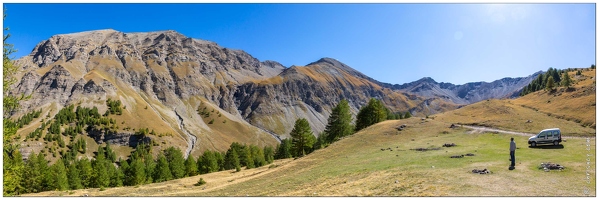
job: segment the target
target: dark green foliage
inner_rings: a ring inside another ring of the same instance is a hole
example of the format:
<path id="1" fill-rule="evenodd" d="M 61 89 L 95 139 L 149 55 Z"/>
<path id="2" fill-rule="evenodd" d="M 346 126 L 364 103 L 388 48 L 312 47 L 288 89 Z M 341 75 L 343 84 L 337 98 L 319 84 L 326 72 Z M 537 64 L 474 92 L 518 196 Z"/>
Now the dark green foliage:
<path id="1" fill-rule="evenodd" d="M 356 132 L 369 126 L 385 120 L 387 118 L 385 110 L 386 109 L 380 101 L 373 98 L 371 98 L 368 104 L 360 109 L 360 110 L 357 115 L 356 127 Z"/>
<path id="2" fill-rule="evenodd" d="M 590 69 L 591 67 L 591 69 L 595 69 L 595 65 L 593 65 L 595 64 L 591 65 Z"/>
<path id="3" fill-rule="evenodd" d="M 152 183 L 153 181 L 153 177 L 156 167 L 157 163 L 158 162 L 154 160 L 152 155 L 151 155 L 150 151 L 147 151 L 147 153 L 143 155 L 144 164 L 146 177 L 146 183 Z M 150 149 L 152 148 L 147 147 Z"/>
<path id="4" fill-rule="evenodd" d="M 251 149 L 248 146 L 244 145 L 238 152 L 239 154 L 240 166 L 245 166 L 248 168 L 246 169 L 251 169 L 255 167 L 254 161 L 252 157 Z"/>
<path id="5" fill-rule="evenodd" d="M 119 100 L 114 101 L 109 98 L 108 98 L 106 102 L 106 104 L 108 107 L 107 113 L 112 114 L 114 114 L 121 115 L 122 113 L 121 101 Z"/>
<path id="6" fill-rule="evenodd" d="M 314 143 L 316 139 L 312 133 L 309 122 L 306 119 L 303 118 L 296 120 L 294 127 L 290 134 L 292 138 L 292 155 L 295 157 L 301 157 L 311 152 Z"/>
<path id="7" fill-rule="evenodd" d="M 98 148 L 98 153 L 95 160 L 92 161 L 93 177 L 94 181 L 93 182 L 92 187 L 100 188 L 101 187 L 108 187 L 110 183 L 110 175 L 108 170 L 107 165 L 110 164 L 105 158 L 104 148 L 100 146 Z"/>
<path id="8" fill-rule="evenodd" d="M 67 176 L 67 171 L 64 164 L 62 159 L 58 159 L 56 163 L 50 167 L 51 169 L 50 177 L 52 178 L 48 179 L 51 181 L 50 184 L 49 190 L 57 190 L 61 191 L 69 189 L 69 182 Z"/>
<path id="9" fill-rule="evenodd" d="M 569 76 L 567 72 L 565 72 L 563 73 L 562 82 L 562 86 L 569 88 L 571 86 L 572 82 L 572 81 Z"/>
<path id="10" fill-rule="evenodd" d="M 188 156 L 188 157 L 185 161 L 185 176 L 194 176 L 198 174 L 198 169 L 197 164 L 193 157 L 194 156 Z"/>
<path id="11" fill-rule="evenodd" d="M 263 166 L 267 164 L 265 158 L 263 149 L 258 147 L 259 146 L 252 145 L 248 146 L 245 147 L 249 147 L 249 148 L 251 152 L 251 157 L 253 160 L 254 167 L 259 167 Z"/>
<path id="12" fill-rule="evenodd" d="M 225 161 L 224 165 L 224 169 L 227 170 L 234 169 L 240 167 L 240 162 L 239 157 L 236 149 L 234 148 L 230 148 L 226 153 L 224 161 Z"/>
<path id="13" fill-rule="evenodd" d="M 275 159 L 279 159 L 292 158 L 292 142 L 291 140 L 287 138 L 288 139 L 283 139 L 281 142 L 281 144 L 277 145 L 275 157 Z"/>
<path id="14" fill-rule="evenodd" d="M 104 149 L 105 154 L 105 158 L 112 163 L 114 163 L 116 160 L 116 154 L 111 148 L 109 143 L 106 143 L 106 147 L 104 148 L 105 150 Z"/>
<path id="15" fill-rule="evenodd" d="M 209 150 L 206 150 L 201 157 L 201 163 L 199 158 L 198 160 L 198 168 L 202 174 L 214 172 L 221 170 L 217 159 L 217 155 L 221 156 L 219 152 L 213 152 Z"/>
<path id="16" fill-rule="evenodd" d="M 549 76 L 551 77 L 548 77 L 546 85 L 546 89 L 549 91 L 553 90 L 554 86 L 555 88 L 555 83 L 553 77 Z"/>
<path id="17" fill-rule="evenodd" d="M 67 172 L 67 176 L 69 184 L 69 189 L 73 190 L 82 189 L 83 187 L 83 185 L 82 185 L 79 173 L 79 169 L 77 168 L 77 164 L 78 163 L 74 162 L 73 163 L 69 165 Z"/>
<path id="18" fill-rule="evenodd" d="M 265 146 L 263 150 L 264 154 L 264 157 L 267 164 L 269 164 L 273 162 L 274 161 L 274 157 L 275 153 L 273 147 L 271 146 Z"/>
<path id="19" fill-rule="evenodd" d="M 130 163 L 129 169 L 127 173 L 125 173 L 125 181 L 126 185 L 131 185 L 131 186 L 144 184 L 146 181 L 145 165 L 141 159 L 132 159 Z"/>
<path id="20" fill-rule="evenodd" d="M 42 154 L 31 153 L 25 165 L 26 170 L 23 171 L 23 177 L 21 185 L 23 189 L 23 193 L 35 193 L 47 190 L 48 186 L 46 175 L 47 177 L 49 175 L 47 162 Z"/>
<path id="21" fill-rule="evenodd" d="M 403 118 L 403 119 L 407 119 L 413 116 L 411 114 L 408 110 L 408 112 L 406 112 Z"/>
<path id="22" fill-rule="evenodd" d="M 213 152 L 216 159 L 219 167 L 219 168 L 218 172 L 219 171 L 225 170 L 225 157 L 226 153 L 224 152 L 215 152 L 217 151 Z"/>
<path id="23" fill-rule="evenodd" d="M 164 154 L 169 164 L 169 167 L 173 177 L 173 179 L 177 179 L 180 178 L 185 177 L 185 166 L 184 162 L 185 162 L 181 151 L 177 148 L 173 147 L 170 147 L 165 150 Z"/>
<path id="24" fill-rule="evenodd" d="M 170 180 L 173 178 L 169 166 L 169 164 L 165 156 L 161 154 L 158 157 L 158 159 L 156 167 L 154 171 L 154 182 L 161 182 Z"/>
<path id="25" fill-rule="evenodd" d="M 332 112 L 329 118 L 328 117 L 328 122 L 324 131 L 326 138 L 325 142 L 320 142 L 320 145 L 323 146 L 327 143 L 331 143 L 336 141 L 342 137 L 344 137 L 353 134 L 354 129 L 351 124 L 352 119 L 349 105 L 347 100 L 343 99 L 338 104 L 335 108 L 333 108 Z"/>
<path id="26" fill-rule="evenodd" d="M 25 114 L 25 115 L 22 116 L 13 123 L 10 123 L 10 125 L 17 128 L 21 128 L 26 125 L 30 124 L 30 122 L 34 119 L 39 117 L 42 111 L 41 109 L 37 111 L 35 111 L 35 110 Z"/>
<path id="27" fill-rule="evenodd" d="M 88 159 L 84 157 L 84 158 L 80 160 L 77 162 L 77 166 L 79 171 L 80 178 L 83 188 L 91 188 L 93 184 L 93 169 L 91 163 Z"/>
<path id="28" fill-rule="evenodd" d="M 199 178 L 201 179 L 195 184 L 193 185 L 197 186 L 200 186 L 206 184 L 206 182 L 203 178 Z"/>

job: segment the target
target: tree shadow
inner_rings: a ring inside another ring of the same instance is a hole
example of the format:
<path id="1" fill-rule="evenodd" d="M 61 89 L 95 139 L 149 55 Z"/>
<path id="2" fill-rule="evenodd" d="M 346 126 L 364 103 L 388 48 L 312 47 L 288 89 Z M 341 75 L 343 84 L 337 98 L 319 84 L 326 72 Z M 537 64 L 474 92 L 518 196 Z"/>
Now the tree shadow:
<path id="1" fill-rule="evenodd" d="M 535 147 L 529 146 L 529 148 L 540 149 L 562 149 L 565 147 L 561 144 L 557 145 L 538 145 Z"/>

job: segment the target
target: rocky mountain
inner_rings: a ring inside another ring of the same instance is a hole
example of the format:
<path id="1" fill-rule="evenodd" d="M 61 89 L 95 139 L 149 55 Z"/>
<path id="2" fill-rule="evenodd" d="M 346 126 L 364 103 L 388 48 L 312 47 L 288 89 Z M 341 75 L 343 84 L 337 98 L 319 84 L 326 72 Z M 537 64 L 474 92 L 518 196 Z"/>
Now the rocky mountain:
<path id="1" fill-rule="evenodd" d="M 529 76 L 516 78 L 505 78 L 491 82 L 475 82 L 458 85 L 443 82 L 439 83 L 429 77 L 422 78 L 416 81 L 399 85 L 397 84 L 388 87 L 401 91 L 429 98 L 437 97 L 446 101 L 462 105 L 469 104 L 488 99 L 496 99 L 517 97 L 522 89 L 543 72 L 540 71 Z"/>
<path id="2" fill-rule="evenodd" d="M 15 62 L 22 68 L 17 78 L 21 80 L 10 93 L 31 95 L 30 99 L 21 102 L 21 109 L 12 115 L 16 118 L 32 110 L 43 109 L 42 118 L 19 130 L 19 134 L 26 135 L 67 105 L 87 107 L 97 107 L 101 114 L 108 110 L 107 100 L 122 101 L 123 113 L 112 117 L 116 120 L 116 134 L 98 131 L 85 135 L 99 144 L 106 142 L 120 146 L 130 146 L 134 131 L 147 128 L 161 134 L 145 136 L 144 140 L 156 141 L 158 149 L 170 146 L 180 147 L 188 155 L 197 155 L 208 149 L 223 151 L 233 142 L 261 145 L 277 145 L 279 139 L 288 137 L 296 119 L 305 118 L 309 121 L 315 135 L 323 131 L 332 108 L 342 99 L 347 99 L 354 114 L 373 97 L 379 99 L 393 112 L 410 112 L 414 115 L 423 116 L 457 108 L 461 104 L 465 104 L 488 98 L 502 97 L 516 91 L 527 79 L 503 79 L 496 83 L 475 83 L 457 86 L 426 79 L 403 85 L 394 85 L 379 82 L 332 58 L 324 58 L 304 66 L 294 66 L 287 68 L 274 61 L 261 62 L 244 51 L 224 48 L 213 42 L 190 38 L 174 31 L 163 31 L 143 33 L 125 33 L 113 30 L 101 30 L 77 33 L 57 35 L 39 43 L 30 54 Z M 21 146 L 35 145 L 31 142 Z"/>

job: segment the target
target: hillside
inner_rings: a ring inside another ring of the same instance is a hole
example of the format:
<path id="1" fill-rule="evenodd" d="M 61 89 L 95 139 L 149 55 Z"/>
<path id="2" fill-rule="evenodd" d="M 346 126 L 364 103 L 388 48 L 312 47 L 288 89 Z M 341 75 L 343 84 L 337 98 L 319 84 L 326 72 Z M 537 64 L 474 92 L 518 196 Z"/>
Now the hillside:
<path id="1" fill-rule="evenodd" d="M 513 103 L 519 105 L 536 110 L 543 113 L 549 114 L 554 117 L 561 118 L 579 123 L 583 126 L 586 126 L 595 129 L 596 125 L 596 69 L 581 69 L 581 75 L 576 75 L 578 70 L 568 72 L 574 83 L 570 88 L 559 87 L 555 91 L 551 92 L 543 90 L 529 94 L 514 100 Z"/>
<path id="2" fill-rule="evenodd" d="M 526 136 L 487 133 L 477 134 L 463 128 L 448 128 L 451 123 L 439 119 L 413 119 L 386 121 L 372 126 L 316 152 L 295 160 L 280 160 L 269 166 L 238 172 L 226 171 L 201 175 L 167 182 L 133 187 L 109 188 L 103 191 L 97 189 L 79 190 L 71 192 L 45 192 L 25 196 L 81 196 L 85 194 L 91 196 L 583 196 L 582 188 L 589 188 L 589 195 L 596 196 L 596 186 L 594 180 L 588 185 L 579 177 L 585 172 L 584 155 L 579 153 L 584 151 L 586 140 L 574 138 L 563 142 L 563 148 L 526 148 Z M 514 137 L 518 146 L 516 170 L 512 171 L 507 169 L 509 164 L 507 149 L 510 137 Z M 541 162 L 555 162 L 567 167 L 564 171 L 545 172 L 537 168 Z M 474 169 L 484 169 L 493 173 L 484 175 L 470 173 Z M 208 184 L 201 186 L 193 186 L 201 176 Z M 454 155 L 461 155 L 473 152 L 474 156 L 460 158 L 449 158 Z M 410 150 L 418 148 L 441 148 L 440 150 L 420 151 Z M 550 183 L 545 185 L 546 190 L 536 190 L 539 182 Z M 595 138 L 590 140 L 591 152 L 595 151 Z M 406 124 L 407 128 L 402 131 L 395 130 L 400 124 Z M 455 147 L 440 147 L 446 143 L 456 143 Z M 559 123 L 560 119 L 551 119 L 551 123 Z M 591 171 L 591 177 L 595 177 L 595 171 Z M 596 167 L 592 160 L 591 169 Z"/>

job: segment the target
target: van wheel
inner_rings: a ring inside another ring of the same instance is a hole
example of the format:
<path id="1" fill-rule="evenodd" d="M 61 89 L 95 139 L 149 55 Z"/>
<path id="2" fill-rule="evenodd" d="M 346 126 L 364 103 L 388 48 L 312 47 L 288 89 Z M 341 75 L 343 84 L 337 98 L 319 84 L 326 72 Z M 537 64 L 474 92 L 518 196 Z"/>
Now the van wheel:
<path id="1" fill-rule="evenodd" d="M 531 145 L 532 147 L 536 147 L 537 143 L 536 145 L 536 142 L 532 142 Z"/>
<path id="2" fill-rule="evenodd" d="M 554 141 L 553 143 L 555 146 L 559 145 L 559 142 L 558 141 Z"/>

